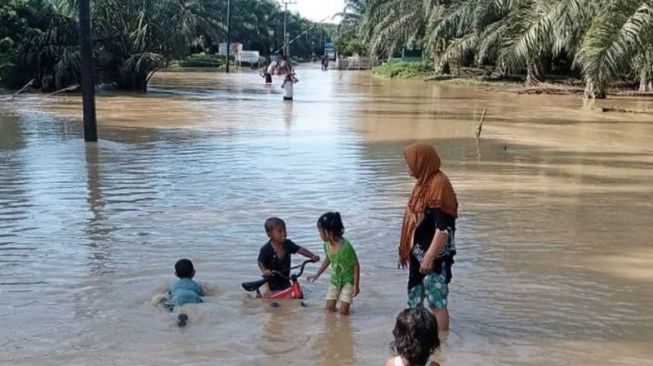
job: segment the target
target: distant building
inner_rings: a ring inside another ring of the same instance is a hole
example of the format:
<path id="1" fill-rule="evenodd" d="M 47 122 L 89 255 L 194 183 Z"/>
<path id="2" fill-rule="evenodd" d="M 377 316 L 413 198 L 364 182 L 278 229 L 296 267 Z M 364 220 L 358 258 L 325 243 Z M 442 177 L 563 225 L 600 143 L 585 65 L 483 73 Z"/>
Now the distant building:
<path id="1" fill-rule="evenodd" d="M 234 42 L 229 45 L 231 55 L 235 55 L 241 53 L 243 50 L 243 44 L 238 42 Z M 218 55 L 226 55 L 227 45 L 226 43 L 219 43 L 218 48 Z"/>
<path id="2" fill-rule="evenodd" d="M 236 61 L 239 62 L 243 62 L 252 64 L 260 62 L 259 61 L 260 55 L 259 51 L 243 50 L 242 50 L 238 53 L 236 53 Z"/>
<path id="3" fill-rule="evenodd" d="M 324 56 L 330 60 L 335 61 L 336 59 L 336 49 L 333 43 L 325 43 L 324 50 Z"/>

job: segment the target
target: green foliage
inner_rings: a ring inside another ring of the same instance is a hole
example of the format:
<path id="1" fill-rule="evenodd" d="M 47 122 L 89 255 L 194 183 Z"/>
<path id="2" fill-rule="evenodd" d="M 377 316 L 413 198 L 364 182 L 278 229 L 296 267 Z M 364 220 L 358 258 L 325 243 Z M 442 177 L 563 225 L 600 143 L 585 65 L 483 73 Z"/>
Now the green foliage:
<path id="1" fill-rule="evenodd" d="M 15 56 L 15 44 L 11 38 L 7 37 L 0 39 L 0 83 L 7 77 L 7 73 L 14 65 L 12 61 Z"/>
<path id="2" fill-rule="evenodd" d="M 93 10 L 96 50 L 96 62 L 100 81 L 110 82 L 120 89 L 146 90 L 148 80 L 155 71 L 166 66 L 170 59 L 177 58 L 190 54 L 191 45 L 202 36 L 219 37 L 223 32 L 224 25 L 218 16 L 224 10 L 220 3 L 209 0 L 96 0 Z"/>
<path id="3" fill-rule="evenodd" d="M 343 56 L 351 56 L 355 54 L 361 55 L 365 55 L 368 53 L 368 49 L 366 45 L 358 38 L 351 34 L 338 35 L 334 43 L 339 54 Z"/>
<path id="4" fill-rule="evenodd" d="M 0 37 L 3 41 L 1 46 L 3 55 L 0 61 L 0 76 L 2 84 L 11 88 L 18 88 L 32 79 L 36 80 L 34 85 L 49 90 L 76 83 L 79 68 L 78 37 L 74 20 L 58 14 L 52 6 L 46 0 L 10 0 L 0 5 Z"/>
<path id="5" fill-rule="evenodd" d="M 343 56 L 351 56 L 355 54 L 366 56 L 369 52 L 369 49 L 366 43 L 361 40 L 358 36 L 360 22 L 365 11 L 366 0 L 345 0 L 345 10 L 339 14 L 342 18 L 334 38 L 334 43 L 339 54 Z"/>
<path id="6" fill-rule="evenodd" d="M 584 37 L 577 59 L 583 70 L 586 82 L 586 96 L 604 98 L 607 85 L 621 72 L 630 72 L 634 62 L 640 61 L 639 71 L 652 68 L 648 56 L 653 48 L 653 2 L 632 1 L 622 0 L 608 5 L 598 13 Z"/>
<path id="7" fill-rule="evenodd" d="M 653 0 L 366 0 L 364 13 L 353 25 L 358 37 L 369 44 L 372 53 L 382 56 L 395 54 L 402 46 L 422 46 L 439 67 L 453 63 L 462 66 L 494 65 L 502 73 L 526 73 L 528 82 L 538 82 L 556 59 L 563 59 L 581 71 L 586 84 L 586 96 L 604 98 L 607 85 L 621 75 L 639 76 L 640 83 L 650 83 L 653 76 Z"/>
<path id="8" fill-rule="evenodd" d="M 226 29 L 227 0 L 94 0 L 92 10 L 95 75 L 98 82 L 111 84 L 120 89 L 146 90 L 149 78 L 159 69 L 167 66 L 171 60 L 182 59 L 182 63 L 197 64 L 203 60 L 196 58 L 184 59 L 194 53 L 215 53 L 217 44 L 225 41 Z M 45 91 L 60 89 L 79 82 L 79 55 L 76 0 L 2 0 L 0 6 L 0 83 L 11 88 L 16 88 L 34 78 L 35 86 Z M 244 43 L 244 49 L 260 51 L 264 55 L 280 50 L 283 44 L 283 11 L 275 0 L 231 0 L 231 41 Z M 308 56 L 313 52 L 320 53 L 324 42 L 329 36 L 326 27 L 319 26 L 295 14 L 288 14 L 288 30 L 291 39 L 296 38 L 290 48 L 293 55 Z"/>
<path id="9" fill-rule="evenodd" d="M 430 66 L 424 63 L 414 62 L 388 62 L 372 69 L 373 73 L 377 76 L 387 78 L 410 78 L 425 77 L 434 72 L 434 69 Z"/>
<path id="10" fill-rule="evenodd" d="M 225 56 L 219 55 L 194 54 L 177 61 L 176 65 L 180 67 L 219 67 L 225 64 Z M 234 59 L 231 56 L 230 59 Z"/>

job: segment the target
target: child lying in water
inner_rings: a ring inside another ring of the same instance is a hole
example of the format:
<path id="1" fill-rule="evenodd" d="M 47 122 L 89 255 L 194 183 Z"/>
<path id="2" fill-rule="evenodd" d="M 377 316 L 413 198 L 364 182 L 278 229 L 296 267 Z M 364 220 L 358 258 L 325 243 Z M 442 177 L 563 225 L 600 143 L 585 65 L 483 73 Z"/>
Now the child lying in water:
<path id="1" fill-rule="evenodd" d="M 188 259 L 179 259 L 175 265 L 175 274 L 179 279 L 169 288 L 169 297 L 167 304 L 171 306 L 178 306 L 190 303 L 199 303 L 203 302 L 204 293 L 200 285 L 192 279 L 196 273 L 192 262 Z"/>
<path id="2" fill-rule="evenodd" d="M 198 283 L 192 279 L 196 273 L 192 262 L 188 259 L 179 259 L 175 265 L 175 275 L 180 279 L 171 285 L 168 291 L 167 297 L 161 300 L 163 307 L 171 311 L 177 306 L 181 306 L 186 304 L 199 303 L 203 302 L 204 291 Z M 177 320 L 177 325 L 181 327 L 185 326 L 189 318 L 185 313 L 180 313 Z"/>

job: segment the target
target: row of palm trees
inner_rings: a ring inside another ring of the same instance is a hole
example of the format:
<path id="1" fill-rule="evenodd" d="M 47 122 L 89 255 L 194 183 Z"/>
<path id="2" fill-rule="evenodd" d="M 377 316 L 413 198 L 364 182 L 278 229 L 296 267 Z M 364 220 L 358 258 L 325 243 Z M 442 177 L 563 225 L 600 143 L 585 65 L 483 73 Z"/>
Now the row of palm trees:
<path id="1" fill-rule="evenodd" d="M 610 83 L 624 77 L 630 80 L 638 80 L 640 92 L 653 92 L 653 0 L 346 0 L 347 7 L 344 13 L 345 24 L 355 27 L 359 37 L 367 43 L 372 53 L 390 56 L 402 47 L 415 47 L 423 49 L 436 66 L 447 68 L 450 64 L 467 65 L 492 65 L 501 73 L 526 73 L 527 83 L 541 82 L 553 62 L 568 64 L 567 72 L 580 74 L 584 80 L 586 97 L 603 98 Z"/>
<path id="2" fill-rule="evenodd" d="M 158 70 L 166 66 L 170 60 L 182 58 L 194 51 L 211 51 L 213 45 L 225 39 L 226 29 L 227 0 L 92 0 L 94 56 L 97 82 L 128 90 L 146 90 L 149 79 Z M 0 6 L 0 83 L 10 88 L 18 88 L 33 79 L 33 86 L 45 91 L 58 90 L 79 82 L 80 59 L 76 0 L 4 0 Z M 276 0 L 231 0 L 231 40 L 243 42 L 247 49 L 258 50 L 265 54 L 280 48 L 283 42 L 283 11 Z M 293 43 L 293 53 L 309 55 L 317 48 L 322 31 L 309 21 L 291 13 L 289 17 L 289 32 L 294 35 L 312 29 Z"/>

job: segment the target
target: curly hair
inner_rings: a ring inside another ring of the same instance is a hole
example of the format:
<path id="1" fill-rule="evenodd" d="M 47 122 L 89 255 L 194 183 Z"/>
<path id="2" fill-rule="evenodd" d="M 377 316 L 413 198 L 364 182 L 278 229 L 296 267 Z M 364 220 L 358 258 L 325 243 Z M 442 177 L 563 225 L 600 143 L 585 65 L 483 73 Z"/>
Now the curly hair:
<path id="1" fill-rule="evenodd" d="M 400 312 L 397 317 L 395 327 L 393 331 L 394 339 L 390 346 L 394 351 L 409 363 L 409 366 L 421 366 L 427 363 L 431 354 L 439 347 L 440 343 L 437 327 L 437 321 L 432 312 L 424 308 L 419 308 L 415 309 L 406 309 Z"/>
<path id="2" fill-rule="evenodd" d="M 341 218 L 340 214 L 337 212 L 326 212 L 318 219 L 317 224 L 318 228 L 322 229 L 338 237 L 338 238 L 342 238 L 345 230 Z"/>

